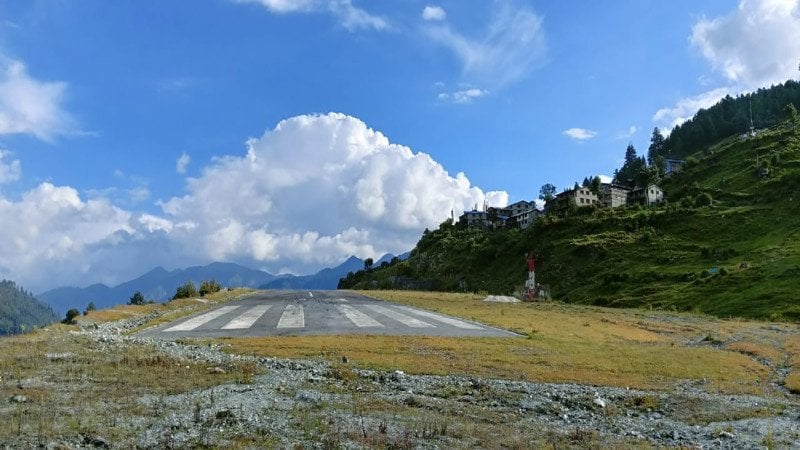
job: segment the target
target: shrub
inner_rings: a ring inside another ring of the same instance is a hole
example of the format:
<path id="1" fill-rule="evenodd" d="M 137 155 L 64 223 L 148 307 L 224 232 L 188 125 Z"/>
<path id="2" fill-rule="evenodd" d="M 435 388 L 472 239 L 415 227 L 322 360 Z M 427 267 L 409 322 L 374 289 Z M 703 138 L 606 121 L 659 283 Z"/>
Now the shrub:
<path id="1" fill-rule="evenodd" d="M 90 311 L 95 311 L 96 309 L 95 303 L 90 301 L 87 306 L 83 313 L 83 315 L 87 315 Z"/>
<path id="2" fill-rule="evenodd" d="M 67 311 L 66 316 L 64 320 L 62 320 L 62 323 L 67 324 L 74 324 L 76 323 L 75 318 L 79 316 L 80 312 L 76 309 L 74 308 Z"/>
<path id="3" fill-rule="evenodd" d="M 700 193 L 695 199 L 694 203 L 696 207 L 710 206 L 711 205 L 713 200 L 711 195 L 708 193 Z"/>
<path id="4" fill-rule="evenodd" d="M 136 291 L 132 297 L 129 300 L 128 304 L 131 305 L 141 305 L 145 304 L 145 299 L 143 295 L 140 291 Z"/>
<path id="5" fill-rule="evenodd" d="M 191 298 L 198 296 L 198 292 L 192 281 L 188 281 L 183 285 L 179 286 L 176 290 L 176 294 L 174 295 L 172 299 Z"/>
<path id="6" fill-rule="evenodd" d="M 200 296 L 204 296 L 212 293 L 221 291 L 222 288 L 220 284 L 213 279 L 210 280 L 202 281 L 199 292 Z"/>

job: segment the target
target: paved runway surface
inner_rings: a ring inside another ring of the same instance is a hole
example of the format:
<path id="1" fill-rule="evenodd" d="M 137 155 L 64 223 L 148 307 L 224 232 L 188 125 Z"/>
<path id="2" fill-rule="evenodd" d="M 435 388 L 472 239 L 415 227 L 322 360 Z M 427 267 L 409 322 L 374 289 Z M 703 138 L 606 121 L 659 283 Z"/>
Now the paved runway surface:
<path id="1" fill-rule="evenodd" d="M 203 337 L 297 335 L 375 334 L 386 335 L 475 336 L 489 336 L 512 337 L 517 334 L 465 320 L 351 293 L 338 291 L 265 291 L 241 300 L 230 302 L 205 312 L 145 331 L 141 335 L 173 339 L 185 337 Z"/>

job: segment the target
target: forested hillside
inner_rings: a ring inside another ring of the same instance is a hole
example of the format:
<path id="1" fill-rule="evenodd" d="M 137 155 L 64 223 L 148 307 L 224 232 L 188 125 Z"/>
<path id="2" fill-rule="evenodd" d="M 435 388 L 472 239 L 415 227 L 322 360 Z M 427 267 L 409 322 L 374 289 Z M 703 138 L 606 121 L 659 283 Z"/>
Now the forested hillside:
<path id="1" fill-rule="evenodd" d="M 480 291 L 510 295 L 521 288 L 526 277 L 525 253 L 533 251 L 537 257 L 537 280 L 550 286 L 553 298 L 570 302 L 612 306 L 651 306 L 659 308 L 700 311 L 717 315 L 800 320 L 800 172 L 800 123 L 794 118 L 752 137 L 734 135 L 699 150 L 688 158 L 683 170 L 661 182 L 668 198 L 664 205 L 649 207 L 637 206 L 612 209 L 580 209 L 562 218 L 550 214 L 527 230 L 487 231 L 460 228 L 448 221 L 434 231 L 426 231 L 408 260 L 380 270 L 355 273 L 341 280 L 340 287 L 418 288 L 455 291 Z"/>
<path id="2" fill-rule="evenodd" d="M 0 335 L 14 334 L 29 331 L 36 327 L 49 324 L 57 321 L 57 317 L 52 309 L 36 300 L 32 295 L 11 281 L 4 280 L 0 282 Z"/>
<path id="3" fill-rule="evenodd" d="M 727 137 L 747 132 L 750 128 L 751 110 L 753 126 L 757 129 L 769 128 L 787 119 L 786 106 L 791 103 L 800 111 L 800 83 L 792 79 L 783 84 L 734 97 L 727 96 L 715 105 L 707 109 L 702 109 L 690 120 L 674 128 L 664 142 L 663 149 L 650 157 L 661 156 L 670 159 L 680 159 L 707 147 Z"/>

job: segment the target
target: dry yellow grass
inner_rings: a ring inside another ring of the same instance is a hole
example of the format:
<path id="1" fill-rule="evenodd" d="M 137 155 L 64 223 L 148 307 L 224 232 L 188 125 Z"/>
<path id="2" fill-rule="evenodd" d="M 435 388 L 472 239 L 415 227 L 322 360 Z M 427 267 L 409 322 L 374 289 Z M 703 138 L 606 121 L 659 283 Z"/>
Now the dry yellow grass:
<path id="1" fill-rule="evenodd" d="M 180 310 L 186 307 L 196 307 L 185 314 L 189 314 L 205 308 L 209 308 L 219 303 L 229 301 L 254 291 L 250 289 L 238 288 L 228 291 L 222 291 L 210 294 L 203 298 L 179 299 L 170 301 L 163 304 L 157 303 L 142 305 L 118 305 L 105 309 L 89 311 L 87 315 L 76 318 L 79 323 L 92 323 L 107 322 L 146 315 L 155 312 L 160 312 L 168 315 L 164 321 L 173 320 L 180 317 Z"/>
<path id="2" fill-rule="evenodd" d="M 242 364 L 230 366 L 225 374 L 210 373 L 207 364 L 171 358 L 148 347 L 119 345 L 110 350 L 86 337 L 69 333 L 74 326 L 55 325 L 29 334 L 3 338 L 0 356 L 0 398 L 5 400 L 15 395 L 23 395 L 29 401 L 17 404 L 6 402 L 0 406 L 0 442 L 8 442 L 10 438 L 22 435 L 37 436 L 47 442 L 50 436 L 67 436 L 93 430 L 103 430 L 103 435 L 113 440 L 118 433 L 126 433 L 122 423 L 128 418 L 145 415 L 158 416 L 163 413 L 157 401 L 150 408 L 140 401 L 146 396 L 157 398 L 234 381 L 243 381 L 252 376 L 252 367 Z"/>
<path id="3" fill-rule="evenodd" d="M 546 303 L 490 303 L 475 295 L 396 291 L 373 291 L 365 294 L 484 323 L 518 332 L 525 338 L 467 338 L 371 336 L 317 336 L 223 339 L 231 352 L 282 357 L 310 357 L 337 361 L 343 356 L 363 367 L 432 374 L 457 374 L 550 382 L 569 382 L 654 389 L 665 389 L 678 380 L 706 380 L 705 386 L 712 391 L 762 393 L 767 380 L 773 375 L 771 369 L 750 356 L 779 361 L 783 352 L 771 343 L 761 322 L 727 321 L 683 314 L 633 310 L 624 310 Z M 749 341 L 721 348 L 711 344 L 745 333 Z"/>
<path id="4" fill-rule="evenodd" d="M 779 350 L 766 344 L 747 341 L 738 341 L 725 346 L 729 350 L 739 352 L 748 355 L 762 358 L 768 360 L 773 364 L 776 364 L 780 362 L 783 356 Z"/>
<path id="5" fill-rule="evenodd" d="M 786 377 L 785 384 L 788 390 L 796 394 L 800 394 L 800 337 L 796 334 L 786 339 L 784 345 L 788 355 L 787 360 L 788 363 L 792 369 L 791 373 Z"/>

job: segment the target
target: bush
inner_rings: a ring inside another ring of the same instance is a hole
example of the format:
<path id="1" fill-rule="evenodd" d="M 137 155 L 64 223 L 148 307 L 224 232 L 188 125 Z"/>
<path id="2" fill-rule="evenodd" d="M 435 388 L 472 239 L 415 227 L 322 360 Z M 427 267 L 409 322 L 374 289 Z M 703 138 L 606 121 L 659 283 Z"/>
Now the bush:
<path id="1" fill-rule="evenodd" d="M 89 312 L 97 310 L 96 309 L 95 303 L 90 301 L 87 306 L 83 313 L 83 315 L 87 315 Z"/>
<path id="2" fill-rule="evenodd" d="M 200 296 L 204 296 L 212 293 L 221 291 L 222 288 L 220 284 L 213 279 L 210 280 L 202 281 L 199 292 Z"/>
<path id="3" fill-rule="evenodd" d="M 143 295 L 140 291 L 136 291 L 132 297 L 129 300 L 128 304 L 131 305 L 141 305 L 145 304 L 145 299 Z"/>
<path id="4" fill-rule="evenodd" d="M 700 193 L 695 199 L 694 203 L 696 207 L 710 206 L 711 205 L 713 200 L 711 195 L 708 193 Z"/>
<path id="5" fill-rule="evenodd" d="M 73 308 L 68 311 L 64 320 L 62 320 L 62 323 L 67 324 L 74 324 L 76 323 L 75 318 L 79 316 L 81 314 L 80 313 L 77 309 Z"/>
<path id="6" fill-rule="evenodd" d="M 184 285 L 180 286 L 176 289 L 176 293 L 172 299 L 191 298 L 198 296 L 198 292 L 192 281 L 187 281 Z"/>

